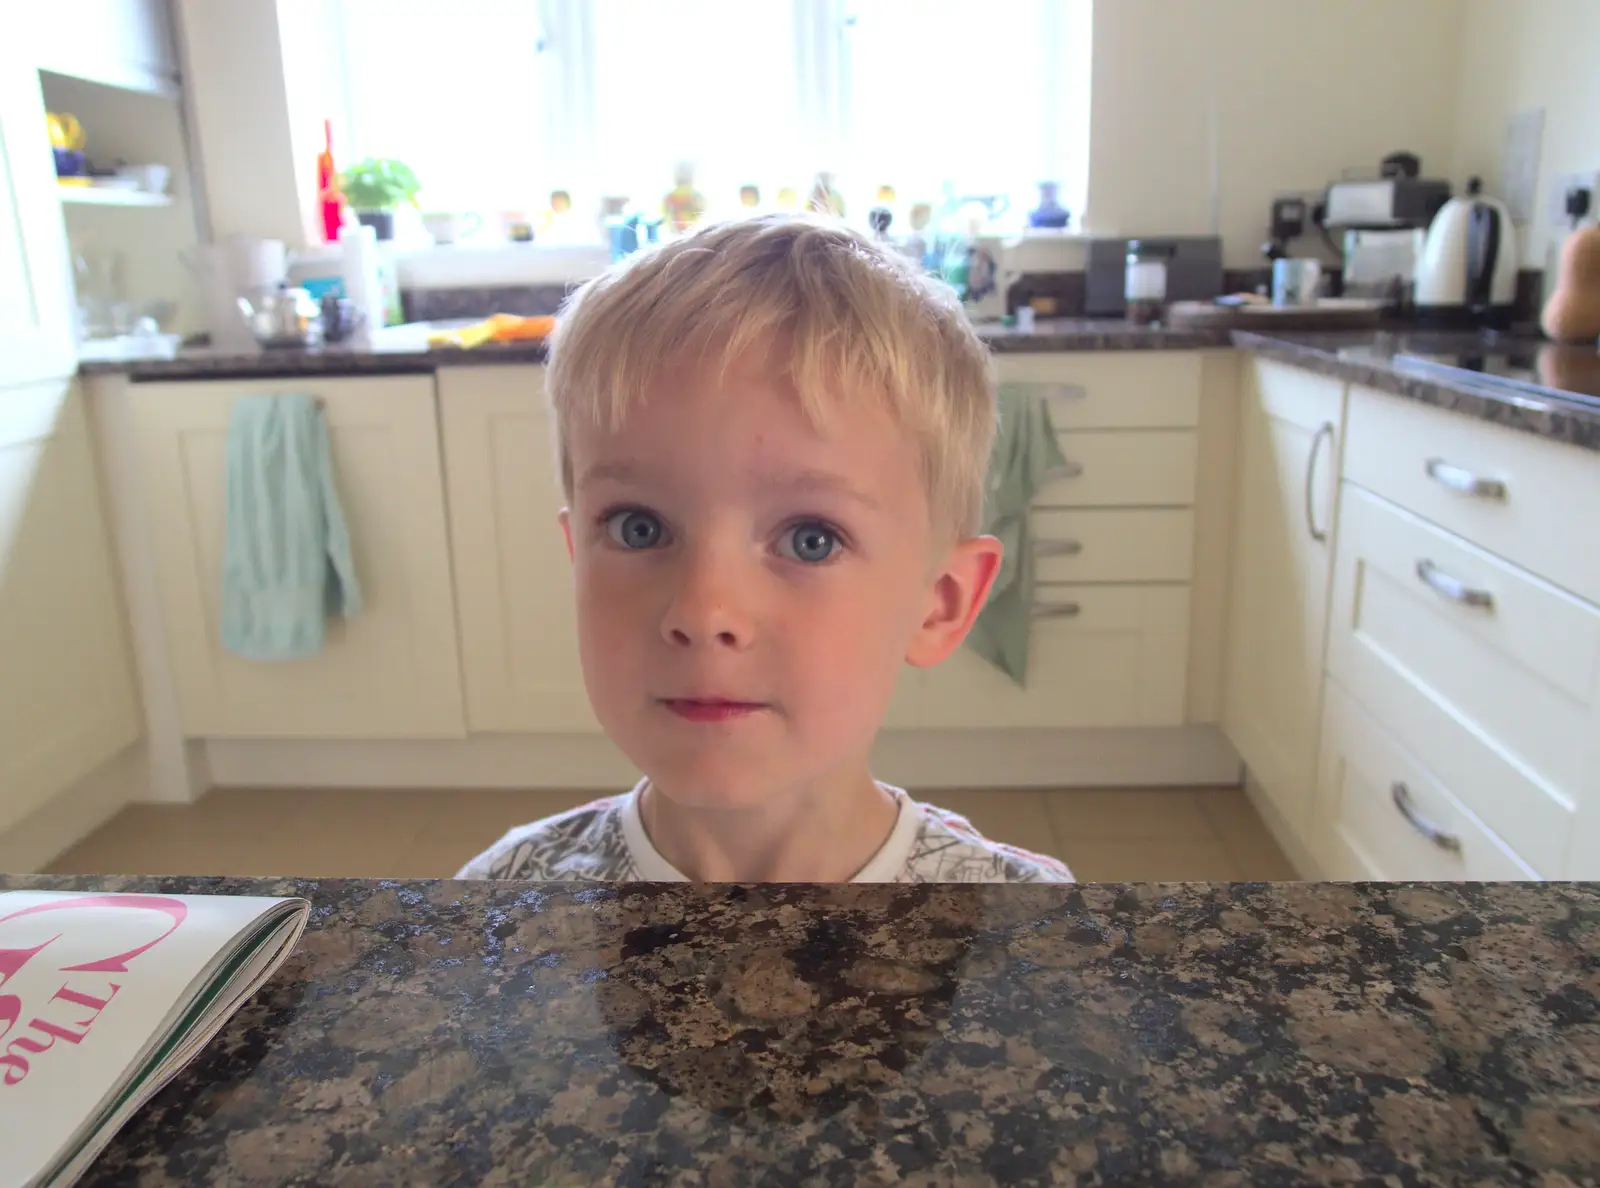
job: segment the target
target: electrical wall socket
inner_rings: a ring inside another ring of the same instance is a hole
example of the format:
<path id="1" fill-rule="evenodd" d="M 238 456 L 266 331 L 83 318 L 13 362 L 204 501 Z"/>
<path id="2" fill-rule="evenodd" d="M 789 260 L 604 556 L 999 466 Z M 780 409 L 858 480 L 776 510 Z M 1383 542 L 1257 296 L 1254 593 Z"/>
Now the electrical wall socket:
<path id="1" fill-rule="evenodd" d="M 1552 176 L 1547 194 L 1547 217 L 1550 227 L 1559 233 L 1565 233 L 1571 226 L 1569 217 L 1565 212 L 1566 195 L 1574 189 L 1587 189 L 1590 194 L 1590 209 L 1581 222 L 1590 223 L 1600 220 L 1600 170 L 1563 173 Z"/>

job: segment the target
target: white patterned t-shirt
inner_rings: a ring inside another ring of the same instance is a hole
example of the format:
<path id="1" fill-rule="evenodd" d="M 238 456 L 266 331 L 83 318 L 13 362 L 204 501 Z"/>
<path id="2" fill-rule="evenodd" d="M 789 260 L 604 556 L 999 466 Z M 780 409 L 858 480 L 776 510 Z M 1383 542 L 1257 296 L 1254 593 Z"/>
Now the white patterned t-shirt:
<path id="1" fill-rule="evenodd" d="M 640 806 L 645 780 L 630 791 L 511 829 L 494 845 L 467 863 L 455 877 L 462 879 L 521 879 L 537 881 L 689 881 L 658 852 L 644 829 Z M 988 840 L 959 814 L 917 802 L 902 789 L 879 783 L 897 802 L 899 815 L 887 841 L 851 881 L 858 883 L 915 882 L 992 883 L 1074 881 L 1070 871 L 1060 860 Z"/>

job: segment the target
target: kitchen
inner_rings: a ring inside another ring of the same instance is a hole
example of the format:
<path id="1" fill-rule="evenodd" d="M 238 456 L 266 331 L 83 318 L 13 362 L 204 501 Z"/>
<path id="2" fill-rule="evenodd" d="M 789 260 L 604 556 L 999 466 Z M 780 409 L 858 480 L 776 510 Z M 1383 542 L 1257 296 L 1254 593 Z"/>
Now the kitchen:
<path id="1" fill-rule="evenodd" d="M 1076 82 L 1082 176 L 1058 167 L 1063 201 L 1087 235 L 1038 238 L 1034 325 L 991 328 L 1001 380 L 1046 392 L 1066 452 L 1085 467 L 1080 488 L 1037 505 L 1034 534 L 1083 546 L 1042 560 L 1042 583 L 1078 612 L 1038 622 L 1029 688 L 966 654 L 906 685 L 879 748 L 879 770 L 1007 840 L 1058 847 L 1083 880 L 1593 879 L 1600 842 L 1594 629 L 1600 582 L 1580 527 L 1600 498 L 1594 415 L 1578 404 L 1395 363 L 1440 344 L 1394 323 L 1339 335 L 1086 319 L 1099 239 L 1118 241 L 1112 274 L 1121 282 L 1129 237 L 1218 241 L 1219 294 L 1272 285 L 1261 248 L 1274 198 L 1315 195 L 1403 147 L 1460 196 L 1474 175 L 1499 194 L 1507 122 L 1543 109 L 1532 217 L 1515 228 L 1524 321 L 1537 319 L 1565 228 L 1557 181 L 1600 168 L 1591 74 L 1576 53 L 1594 19 L 1582 3 L 1316 3 L 1286 31 L 1281 4 L 1096 3 Z M 184 218 L 218 244 L 236 234 L 312 248 L 302 266 L 322 267 L 314 167 L 330 105 L 301 85 L 327 42 L 293 33 L 310 5 L 129 5 L 171 16 L 168 62 L 122 72 L 155 76 L 163 131 L 112 155 L 171 166 L 170 205 L 62 211 L 43 130 L 47 89 L 96 138 L 111 128 L 70 61 L 0 59 L 9 197 L 25 230 L 4 317 L 6 580 L 0 587 L 0 668 L 29 678 L 6 681 L 0 869 L 89 875 L 168 874 L 442 877 L 500 828 L 633 782 L 591 719 L 570 635 L 571 593 L 558 537 L 536 343 L 429 350 L 429 334 L 501 312 L 537 317 L 606 246 L 540 245 L 544 210 L 526 210 L 533 245 L 400 253 L 396 274 L 409 325 L 321 351 L 181 350 L 165 361 L 79 363 L 67 234 L 122 240 L 133 325 L 169 292 L 183 292 L 175 333 L 203 329 L 204 294 L 182 264 Z M 288 668 L 237 661 L 215 639 L 223 448 L 231 400 L 288 383 L 323 400 L 371 612 L 331 629 L 324 654 Z M 520 221 L 452 196 L 450 208 L 513 240 Z M 840 171 L 848 211 L 876 202 L 878 184 Z M 1332 272 L 1342 261 L 1313 231 L 1290 246 Z M 349 918 L 377 923 L 364 892 Z M 1036 201 L 1028 176 L 1012 206 Z M 1174 301 L 1187 272 L 1167 269 Z"/>
<path id="2" fill-rule="evenodd" d="M 198 853 L 220 873 L 272 873 L 250 862 L 310 861 L 304 873 L 446 874 L 469 840 L 423 845 L 460 807 L 435 788 L 478 788 L 487 818 L 457 827 L 472 838 L 633 781 L 627 766 L 594 732 L 570 640 L 548 627 L 572 614 L 540 467 L 501 459 L 546 457 L 546 428 L 525 402 L 538 383 L 538 342 L 429 355 L 429 334 L 494 312 L 551 313 L 569 283 L 605 264 L 605 244 L 551 234 L 552 211 L 527 216 L 553 244 L 494 246 L 498 225 L 451 247 L 435 247 L 411 210 L 413 239 L 388 259 L 409 323 L 317 352 L 261 351 L 238 324 L 219 323 L 191 235 L 200 209 L 255 288 L 287 275 L 310 288 L 340 265 L 340 245 L 327 239 L 316 186 L 302 184 L 330 107 L 289 93 L 284 78 L 312 78 L 307 6 L 242 8 L 261 28 L 155 5 L 164 20 L 127 49 L 85 46 L 77 74 L 40 73 L 47 102 L 93 112 L 126 145 L 175 162 L 168 207 L 107 209 L 64 202 L 72 245 L 114 243 L 118 265 L 76 271 L 127 275 L 121 325 L 181 294 L 160 342 L 88 335 L 82 384 L 106 496 L 143 724 L 119 728 L 126 746 L 79 752 L 116 761 L 115 788 L 81 811 L 55 800 L 60 781 L 8 815 L 19 864 L 49 864 L 123 807 L 127 845 L 78 854 L 77 861 L 177 863 L 154 839 L 182 835 L 170 806 L 198 802 L 200 836 L 237 834 L 231 820 L 300 819 L 279 851 Z M 1266 228 L 1289 190 L 1279 178 L 1250 178 L 1261 199 L 1247 212 L 1238 185 L 1168 204 L 1158 218 L 1130 173 L 1146 156 L 1097 166 L 1101 116 L 1084 139 L 1089 185 L 1062 173 L 1070 207 L 1086 200 L 1095 235 L 1012 236 L 1000 264 L 1009 287 L 974 303 L 974 317 L 1103 315 L 1050 333 L 993 327 L 1001 380 L 1049 391 L 1059 434 L 1090 473 L 1071 494 L 1043 499 L 1033 534 L 1068 539 L 1080 552 L 1042 560 L 1041 580 L 1084 600 L 1110 599 L 1101 624 L 1044 622 L 1032 690 L 964 654 L 931 674 L 911 674 L 882 742 L 880 765 L 903 783 L 942 790 L 954 806 L 1006 837 L 1052 837 L 1090 877 L 1286 877 L 1289 873 L 1403 876 L 1441 868 L 1415 859 L 1319 861 L 1311 844 L 1322 708 L 1323 644 L 1334 586 L 1339 468 L 1366 464 L 1343 451 L 1345 391 L 1403 391 L 1384 355 L 1402 353 L 1399 323 L 1335 349 L 1338 365 L 1281 341 L 1246 354 L 1212 316 L 1141 328 L 1122 318 L 1125 236 L 1100 235 L 1099 227 L 1167 232 L 1171 298 L 1270 286 L 1271 254 L 1313 257 L 1343 234 L 1340 212 L 1370 196 L 1363 180 L 1305 192 L 1332 205 L 1327 227 Z M 348 501 L 358 504 L 356 549 L 382 537 L 395 547 L 362 558 L 371 585 L 403 593 L 300 668 L 245 663 L 221 653 L 208 574 L 221 563 L 219 451 L 231 392 L 281 390 L 283 376 L 324 397 Z M 268 35 L 277 46 L 277 103 L 290 132 L 243 186 L 229 165 L 266 104 L 199 107 L 209 87 L 264 67 L 252 48 Z M 1384 106 L 1407 99 L 1415 128 L 1391 127 L 1430 166 L 1483 122 L 1458 118 L 1450 85 L 1407 81 L 1417 94 L 1374 96 Z M 1174 77 L 1209 103 L 1218 179 L 1254 137 L 1286 134 L 1244 122 L 1251 107 L 1191 63 Z M 1550 109 L 1541 206 L 1516 232 L 1527 259 L 1550 257 L 1564 227 L 1552 193 L 1575 175 L 1555 167 L 1561 110 Z M 1585 761 L 1571 755 L 1536 798 L 1585 821 Z M 1100 70 L 1078 85 L 1134 135 L 1146 114 Z M 209 323 L 214 346 L 128 368 L 89 349 L 164 350 Z M 1138 32 L 1103 11 L 1092 28 L 1095 53 L 1157 54 L 1161 45 L 1118 47 Z M 344 837 L 378 816 L 395 817 L 396 836 L 357 859 Z M 1284 527 L 1297 481 L 1315 495 L 1314 536 L 1299 541 Z M 1507 859 L 1490 829 L 1491 869 L 1561 878 L 1584 868 Z M 1511 559 L 1542 519 L 1531 512 L 1480 545 Z M 1585 442 L 1582 412 L 1525 417 L 1541 434 Z M 1458 7 L 1440 4 L 1393 27 L 1422 45 Z M 1352 133 L 1338 95 L 1318 116 L 1340 162 Z M 1367 167 L 1316 163 L 1315 177 L 1374 176 L 1381 152 L 1366 150 Z M 1495 178 L 1500 144 L 1469 141 L 1471 168 Z M 1537 270 L 1523 267 L 1517 295 L 1525 323 L 1538 308 Z M 1587 575 L 1535 569 L 1528 574 L 1582 595 Z M 1277 386 L 1313 389 L 1308 364 L 1333 373 L 1316 396 L 1279 398 Z M 1396 502 L 1450 528 L 1447 508 Z M 1247 465 L 1281 452 L 1282 480 Z M 1462 812 L 1459 792 L 1439 792 L 1435 813 Z M 1422 239 L 1438 200 L 1408 214 Z M 1584 470 L 1585 453 L 1560 450 L 1551 464 Z M 178 87 L 178 15 L 191 60 Z M 1270 310 L 1232 311 L 1244 334 Z M 216 482 L 218 496 L 191 503 L 194 481 Z M 254 236 L 285 226 L 285 250 Z M 102 698 L 131 718 L 126 689 Z M 1390 803 L 1380 830 L 1409 819 Z M 179 537 L 151 533 L 151 523 L 185 526 Z M 1034 189 L 1017 182 L 1019 213 Z M 1242 756 L 1250 804 L 1237 790 Z"/>

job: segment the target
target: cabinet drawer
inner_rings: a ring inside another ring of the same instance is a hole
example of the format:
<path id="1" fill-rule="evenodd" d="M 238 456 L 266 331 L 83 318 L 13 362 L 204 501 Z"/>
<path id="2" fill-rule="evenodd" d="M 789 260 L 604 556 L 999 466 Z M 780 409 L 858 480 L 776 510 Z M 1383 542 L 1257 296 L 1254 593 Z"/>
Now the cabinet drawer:
<path id="1" fill-rule="evenodd" d="M 1035 605 L 1072 612 L 1034 620 L 1026 689 L 964 646 L 939 666 L 916 674 L 920 679 L 899 701 L 903 713 L 925 728 L 1176 726 L 1184 722 L 1189 620 L 1189 589 L 1178 586 L 1080 586 L 1040 584 L 1035 587 Z"/>
<path id="2" fill-rule="evenodd" d="M 1334 587 L 1328 670 L 1473 812 L 1527 862 L 1550 877 L 1569 875 L 1570 837 L 1579 815 L 1593 813 L 1600 776 L 1600 610 L 1349 483 L 1342 492 L 1340 545 Z"/>
<path id="3" fill-rule="evenodd" d="M 1423 763 L 1382 727 L 1331 677 L 1325 687 L 1321 753 L 1310 849 L 1323 877 L 1344 880 L 1526 880 L 1540 877 L 1478 819 Z"/>
<path id="4" fill-rule="evenodd" d="M 1035 511 L 1032 518 L 1037 580 L 1048 582 L 1185 582 L 1191 579 L 1193 564 L 1194 513 L 1187 509 L 1084 509 Z"/>
<path id="5" fill-rule="evenodd" d="M 1600 602 L 1600 549 L 1584 546 L 1571 524 L 1600 517 L 1600 455 L 1362 388 L 1352 387 L 1344 459 L 1344 477 L 1592 602 Z M 1472 476 L 1504 485 L 1503 496 L 1460 491 L 1450 484 L 1468 482 Z"/>
<path id="6" fill-rule="evenodd" d="M 1202 359 L 1197 352 L 1065 352 L 995 356 L 1000 384 L 1033 386 L 1050 398 L 1052 418 L 1058 430 L 1081 429 L 1190 427 L 1198 425 Z"/>
<path id="7" fill-rule="evenodd" d="M 1035 507 L 1140 506 L 1192 506 L 1195 497 L 1197 444 L 1195 432 L 1183 430 L 1066 432 L 1057 435 L 1072 472 L 1047 484 L 1034 498 Z"/>

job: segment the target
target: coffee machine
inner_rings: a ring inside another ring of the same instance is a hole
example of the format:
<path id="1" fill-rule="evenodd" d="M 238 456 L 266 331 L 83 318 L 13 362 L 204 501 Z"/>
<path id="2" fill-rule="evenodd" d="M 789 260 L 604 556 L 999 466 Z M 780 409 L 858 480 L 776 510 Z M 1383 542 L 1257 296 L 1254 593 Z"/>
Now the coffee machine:
<path id="1" fill-rule="evenodd" d="M 1451 196 L 1450 182 L 1420 177 L 1421 161 L 1414 153 L 1397 152 L 1383 159 L 1377 178 L 1331 182 L 1312 217 L 1327 236 L 1338 235 L 1344 296 L 1382 299 L 1390 309 L 1409 308 L 1429 224 Z"/>

